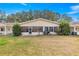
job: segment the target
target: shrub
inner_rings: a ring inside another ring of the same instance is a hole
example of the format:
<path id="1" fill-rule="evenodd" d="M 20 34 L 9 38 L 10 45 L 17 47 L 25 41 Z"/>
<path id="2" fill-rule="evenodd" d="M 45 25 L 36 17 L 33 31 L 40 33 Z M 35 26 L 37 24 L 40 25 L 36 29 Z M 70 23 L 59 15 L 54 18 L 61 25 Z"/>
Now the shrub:
<path id="1" fill-rule="evenodd" d="M 20 25 L 16 24 L 13 26 L 13 35 L 16 36 L 20 36 L 21 34 L 21 29 Z"/>
<path id="2" fill-rule="evenodd" d="M 69 35 L 70 33 L 70 27 L 68 22 L 66 21 L 61 21 L 59 25 L 59 34 L 65 35 Z"/>

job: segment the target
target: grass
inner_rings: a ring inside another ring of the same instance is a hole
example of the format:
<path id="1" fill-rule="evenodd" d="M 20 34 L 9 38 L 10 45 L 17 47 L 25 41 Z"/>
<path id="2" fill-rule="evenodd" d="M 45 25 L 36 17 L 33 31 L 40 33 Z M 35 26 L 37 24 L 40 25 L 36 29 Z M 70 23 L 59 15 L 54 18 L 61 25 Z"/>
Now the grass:
<path id="1" fill-rule="evenodd" d="M 63 56 L 61 55 L 70 56 L 79 56 L 79 36 L 56 36 L 50 35 L 52 36 L 21 36 L 17 37 L 9 36 L 0 36 L 0 55 L 3 56 L 35 56 L 33 55 L 38 56 Z"/>
<path id="2" fill-rule="evenodd" d="M 3 45 L 4 45 L 8 43 L 7 40 L 1 39 L 0 40 L 0 46 Z"/>

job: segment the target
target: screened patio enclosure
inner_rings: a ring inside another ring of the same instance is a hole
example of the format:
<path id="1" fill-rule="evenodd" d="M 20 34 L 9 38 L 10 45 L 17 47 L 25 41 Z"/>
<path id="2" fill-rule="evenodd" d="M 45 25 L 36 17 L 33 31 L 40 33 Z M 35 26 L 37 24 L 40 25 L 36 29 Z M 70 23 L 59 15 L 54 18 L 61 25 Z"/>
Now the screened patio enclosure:
<path id="1" fill-rule="evenodd" d="M 45 31 L 45 34 L 47 32 L 49 34 L 55 34 L 55 33 L 57 29 L 57 27 L 52 27 L 44 26 L 46 27 L 42 26 L 28 26 L 30 27 L 26 26 L 22 26 L 24 27 L 21 27 L 22 33 L 26 35 L 43 35 Z"/>

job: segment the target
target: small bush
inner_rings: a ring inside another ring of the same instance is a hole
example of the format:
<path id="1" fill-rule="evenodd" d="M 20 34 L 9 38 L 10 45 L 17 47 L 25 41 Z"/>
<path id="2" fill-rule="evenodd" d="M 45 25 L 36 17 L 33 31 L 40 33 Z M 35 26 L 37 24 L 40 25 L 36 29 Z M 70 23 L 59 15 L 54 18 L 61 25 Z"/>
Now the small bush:
<path id="1" fill-rule="evenodd" d="M 61 21 L 59 25 L 59 29 L 58 34 L 65 35 L 69 35 L 70 33 L 70 27 L 68 22 L 63 20 L 64 21 Z"/>
<path id="2" fill-rule="evenodd" d="M 16 36 L 20 36 L 21 34 L 21 27 L 17 24 L 16 23 L 13 27 L 13 35 Z"/>

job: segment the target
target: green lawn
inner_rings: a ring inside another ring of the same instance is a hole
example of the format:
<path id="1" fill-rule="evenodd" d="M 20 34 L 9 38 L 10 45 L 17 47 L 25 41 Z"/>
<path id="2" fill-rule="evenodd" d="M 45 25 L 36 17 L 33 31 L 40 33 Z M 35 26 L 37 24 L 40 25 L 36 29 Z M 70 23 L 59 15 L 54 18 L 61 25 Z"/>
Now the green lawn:
<path id="1" fill-rule="evenodd" d="M 51 35 L 53 36 L 22 36 L 18 37 L 8 36 L 0 36 L 0 55 L 3 56 L 3 55 L 6 56 L 6 55 L 13 56 L 29 56 L 27 55 L 32 56 L 30 55 L 40 56 L 44 55 L 45 56 L 49 56 L 53 55 L 51 56 L 57 55 L 55 56 L 60 55 L 70 55 L 68 56 L 73 55 L 79 55 L 79 37 L 77 36 L 55 36 Z"/>

